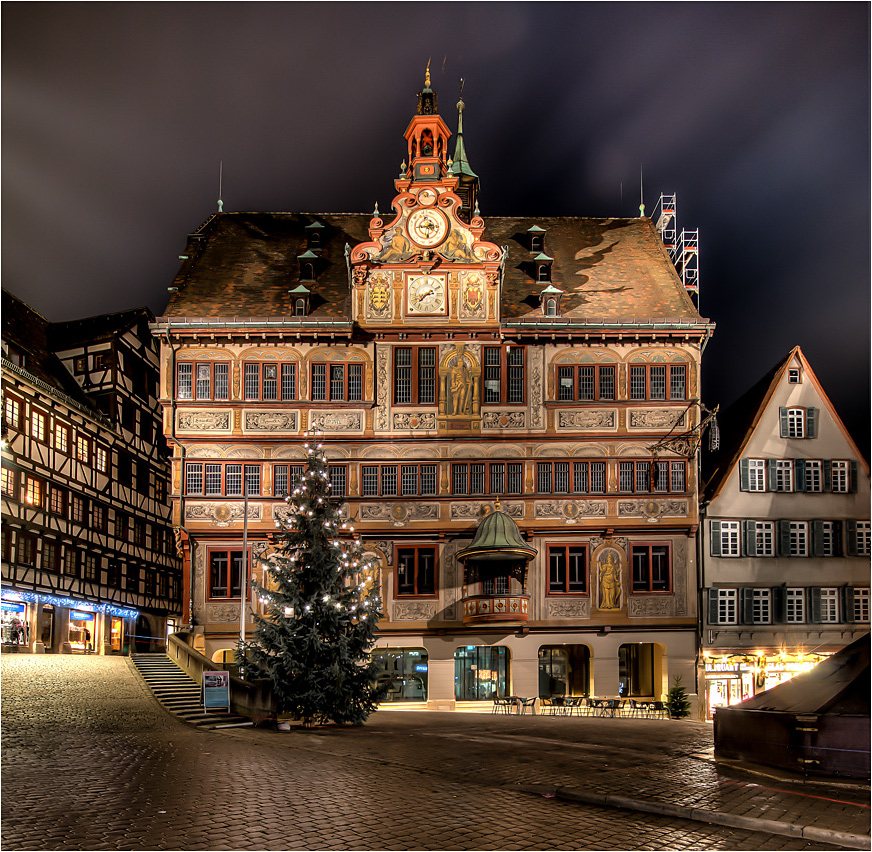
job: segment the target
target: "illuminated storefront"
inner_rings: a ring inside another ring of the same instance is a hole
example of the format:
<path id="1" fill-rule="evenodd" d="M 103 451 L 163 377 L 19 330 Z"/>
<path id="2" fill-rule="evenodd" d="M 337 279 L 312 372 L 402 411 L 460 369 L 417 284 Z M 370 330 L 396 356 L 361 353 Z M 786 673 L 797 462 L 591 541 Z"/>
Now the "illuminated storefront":
<path id="1" fill-rule="evenodd" d="M 458 647 L 455 652 L 455 698 L 459 701 L 479 701 L 508 696 L 510 692 L 509 665 L 509 649 L 503 646 L 470 646 Z"/>
<path id="2" fill-rule="evenodd" d="M 719 656 L 705 655 L 705 685 L 706 719 L 711 720 L 717 707 L 733 705 L 756 695 L 811 669 L 825 658 L 828 654 L 808 653 L 799 650 L 791 653 L 784 651 L 774 653 L 738 654 Z"/>
<path id="3" fill-rule="evenodd" d="M 128 634 L 132 632 L 131 626 L 139 614 L 138 610 L 119 607 L 113 605 L 3 588 L 2 593 L 2 640 L 4 645 L 15 644 L 27 646 L 21 650 L 69 653 L 124 653 Z"/>

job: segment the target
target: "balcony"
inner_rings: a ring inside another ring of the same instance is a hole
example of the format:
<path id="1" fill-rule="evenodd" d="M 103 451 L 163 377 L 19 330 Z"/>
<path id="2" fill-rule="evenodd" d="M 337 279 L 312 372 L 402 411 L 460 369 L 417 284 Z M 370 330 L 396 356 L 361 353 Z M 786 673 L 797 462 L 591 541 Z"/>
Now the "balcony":
<path id="1" fill-rule="evenodd" d="M 506 594 L 472 595 L 461 599 L 464 626 L 487 624 L 498 624 L 509 626 L 523 624 L 528 621 L 530 595 L 510 593 Z"/>

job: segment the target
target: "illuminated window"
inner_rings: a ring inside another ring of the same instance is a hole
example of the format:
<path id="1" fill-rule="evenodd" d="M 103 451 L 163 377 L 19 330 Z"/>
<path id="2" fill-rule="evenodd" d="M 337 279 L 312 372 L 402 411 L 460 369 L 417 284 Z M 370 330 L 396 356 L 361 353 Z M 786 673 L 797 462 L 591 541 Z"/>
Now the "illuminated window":
<path id="1" fill-rule="evenodd" d="M 36 409 L 32 409 L 31 414 L 30 434 L 32 438 L 45 443 L 46 438 L 47 418 L 46 414 Z"/>
<path id="2" fill-rule="evenodd" d="M 54 446 L 57 451 L 64 454 L 69 454 L 70 450 L 70 427 L 60 423 L 55 423 L 54 432 Z"/>

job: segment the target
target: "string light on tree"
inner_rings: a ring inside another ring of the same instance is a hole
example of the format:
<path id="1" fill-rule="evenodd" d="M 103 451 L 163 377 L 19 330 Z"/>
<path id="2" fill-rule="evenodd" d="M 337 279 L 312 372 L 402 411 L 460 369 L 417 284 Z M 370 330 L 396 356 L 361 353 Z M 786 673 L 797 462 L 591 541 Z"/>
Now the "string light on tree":
<path id="1" fill-rule="evenodd" d="M 375 629 L 381 614 L 377 590 L 359 582 L 361 571 L 372 567 L 357 536 L 351 541 L 340 541 L 339 530 L 353 528 L 346 513 L 331 501 L 327 456 L 322 443 L 306 442 L 307 470 L 286 501 L 290 513 L 276 523 L 276 550 L 269 559 L 269 584 L 253 583 L 263 604 L 263 615 L 255 615 L 256 628 L 253 639 L 240 648 L 241 672 L 248 678 L 270 678 L 280 713 L 293 715 L 308 725 L 327 721 L 360 724 L 374 711 L 386 687 L 375 686 L 376 667 L 370 662 L 369 653 L 375 642 Z"/>

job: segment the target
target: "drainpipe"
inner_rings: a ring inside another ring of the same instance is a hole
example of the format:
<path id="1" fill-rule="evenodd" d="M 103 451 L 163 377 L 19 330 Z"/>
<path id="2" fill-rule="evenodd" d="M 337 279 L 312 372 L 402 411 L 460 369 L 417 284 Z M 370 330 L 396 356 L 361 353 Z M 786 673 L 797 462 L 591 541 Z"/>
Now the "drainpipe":
<path id="1" fill-rule="evenodd" d="M 166 345 L 170 348 L 171 356 L 170 378 L 171 382 L 170 392 L 171 424 L 170 433 L 174 444 L 180 448 L 181 456 L 181 474 L 179 500 L 179 527 L 184 531 L 184 469 L 186 449 L 185 445 L 176 439 L 176 410 L 177 406 L 175 394 L 176 353 L 181 344 L 175 347 L 170 343 L 169 328 L 165 332 Z M 191 545 L 188 547 L 188 563 L 186 567 L 183 547 L 183 599 L 182 624 L 190 628 L 192 624 L 193 571 L 190 562 Z"/>

